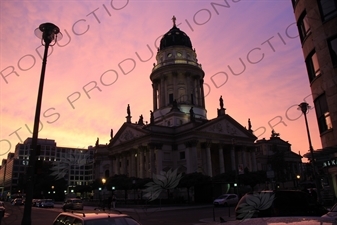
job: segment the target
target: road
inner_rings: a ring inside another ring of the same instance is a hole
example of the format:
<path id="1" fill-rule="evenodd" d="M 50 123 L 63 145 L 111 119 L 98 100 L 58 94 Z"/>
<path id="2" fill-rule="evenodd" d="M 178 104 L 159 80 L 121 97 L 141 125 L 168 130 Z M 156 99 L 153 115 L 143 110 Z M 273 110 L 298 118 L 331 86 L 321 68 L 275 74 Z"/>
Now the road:
<path id="1" fill-rule="evenodd" d="M 226 220 L 234 220 L 233 207 L 230 207 L 231 211 L 226 208 L 221 207 L 217 208 L 213 208 L 212 205 L 205 205 L 203 206 L 194 206 L 172 207 L 161 207 L 147 208 L 138 206 L 137 208 L 132 207 L 116 208 L 124 213 L 131 215 L 143 225 L 198 225 L 215 224 L 213 220 L 213 214 L 216 221 L 220 223 L 220 216 Z M 48 224 L 52 225 L 54 219 L 61 211 L 61 205 L 56 204 L 54 208 L 48 209 L 32 207 L 32 225 Z M 21 223 L 24 206 L 13 206 L 5 202 L 6 212 L 5 216 L 2 220 L 1 225 L 20 225 Z M 85 206 L 84 211 L 90 211 L 94 210 L 94 207 Z"/>

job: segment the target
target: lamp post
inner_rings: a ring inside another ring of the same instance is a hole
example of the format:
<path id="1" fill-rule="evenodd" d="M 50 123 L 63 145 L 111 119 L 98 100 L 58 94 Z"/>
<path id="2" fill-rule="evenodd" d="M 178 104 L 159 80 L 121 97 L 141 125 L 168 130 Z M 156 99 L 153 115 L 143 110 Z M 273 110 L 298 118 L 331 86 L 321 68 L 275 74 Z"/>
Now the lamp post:
<path id="1" fill-rule="evenodd" d="M 105 209 L 105 196 L 103 195 L 105 195 L 104 191 L 105 193 L 104 189 L 105 191 L 105 186 L 106 180 L 107 179 L 103 178 L 101 180 L 103 188 L 102 187 L 102 192 L 101 196 L 102 202 L 101 202 L 103 209 L 104 211 Z"/>
<path id="2" fill-rule="evenodd" d="M 296 184 L 297 188 L 299 188 L 300 176 L 301 175 L 296 175 Z"/>
<path id="3" fill-rule="evenodd" d="M 305 120 L 305 122 L 307 133 L 309 145 L 309 147 L 311 158 L 311 163 L 313 171 L 313 178 L 315 182 L 316 186 L 318 202 L 319 201 L 320 203 L 321 199 L 320 186 L 316 172 L 316 168 L 315 161 L 314 152 L 311 140 L 310 133 L 308 125 L 307 116 L 308 111 L 310 108 L 309 104 L 307 102 L 303 102 L 298 105 L 298 109 L 303 113 Z"/>
<path id="4" fill-rule="evenodd" d="M 37 37 L 41 39 L 41 44 L 45 46 L 42 65 L 40 80 L 37 99 L 33 131 L 32 140 L 29 159 L 29 164 L 27 170 L 26 195 L 24 210 L 21 225 L 31 225 L 31 215 L 32 207 L 33 189 L 34 181 L 35 167 L 37 152 L 38 144 L 37 146 L 39 128 L 40 116 L 42 99 L 44 79 L 49 46 L 52 46 L 56 44 L 57 40 L 61 40 L 62 36 L 58 27 L 51 23 L 44 23 L 39 26 L 34 32 Z"/>

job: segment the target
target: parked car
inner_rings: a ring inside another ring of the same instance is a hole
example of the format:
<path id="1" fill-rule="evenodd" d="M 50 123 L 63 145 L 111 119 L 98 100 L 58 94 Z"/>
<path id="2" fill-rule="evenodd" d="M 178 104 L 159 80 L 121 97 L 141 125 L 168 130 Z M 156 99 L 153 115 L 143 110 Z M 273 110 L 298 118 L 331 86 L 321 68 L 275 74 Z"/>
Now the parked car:
<path id="1" fill-rule="evenodd" d="M 22 198 L 16 198 L 12 201 L 12 205 L 23 205 L 24 203 Z"/>
<path id="2" fill-rule="evenodd" d="M 319 217 L 328 212 L 323 206 L 316 201 L 313 201 L 309 194 L 301 191 L 293 190 L 278 190 L 276 191 L 263 191 L 256 193 L 248 193 L 243 196 L 238 203 L 235 209 L 236 217 L 238 220 L 250 218 L 265 217 L 273 217 L 296 216 L 317 216 Z"/>
<path id="3" fill-rule="evenodd" d="M 337 219 L 337 203 L 330 209 L 329 209 L 327 213 L 322 216 L 323 217 L 328 218 L 332 218 Z"/>
<path id="4" fill-rule="evenodd" d="M 55 219 L 53 223 L 53 225 L 75 224 L 78 225 L 104 225 L 113 224 L 134 225 L 140 225 L 140 223 L 138 222 L 130 216 L 126 214 L 114 214 L 107 212 L 85 212 L 79 213 L 63 212 L 58 215 Z"/>
<path id="5" fill-rule="evenodd" d="M 235 205 L 237 204 L 239 200 L 238 195 L 234 194 L 222 194 L 213 201 L 213 205 L 216 206 L 226 206 Z"/>
<path id="6" fill-rule="evenodd" d="M 54 201 L 51 199 L 43 199 L 39 202 L 39 206 L 37 207 L 48 208 L 54 208 Z"/>
<path id="7" fill-rule="evenodd" d="M 32 202 L 32 206 L 37 207 L 41 206 L 40 205 L 41 199 L 33 199 Z"/>
<path id="8" fill-rule="evenodd" d="M 62 207 L 63 211 L 66 211 L 67 209 L 76 210 L 83 210 L 83 203 L 81 199 L 75 198 L 69 198 L 68 200 L 67 198 Z"/>

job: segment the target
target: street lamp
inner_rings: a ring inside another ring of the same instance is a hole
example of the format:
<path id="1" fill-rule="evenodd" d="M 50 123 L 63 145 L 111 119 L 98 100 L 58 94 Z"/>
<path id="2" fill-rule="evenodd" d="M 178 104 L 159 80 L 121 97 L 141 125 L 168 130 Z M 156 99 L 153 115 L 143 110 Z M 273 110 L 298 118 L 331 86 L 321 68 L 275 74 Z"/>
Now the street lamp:
<path id="1" fill-rule="evenodd" d="M 321 200 L 320 185 L 317 179 L 316 168 L 314 155 L 314 151 L 312 145 L 309 129 L 308 125 L 307 116 L 308 111 L 310 108 L 309 104 L 307 102 L 303 102 L 298 105 L 298 109 L 303 113 L 305 120 L 305 122 L 307 133 L 309 145 L 309 147 L 311 158 L 311 163 L 313 171 L 313 178 L 315 182 L 316 186 L 317 192 L 318 201 L 320 202 Z"/>
<path id="2" fill-rule="evenodd" d="M 23 215 L 21 225 L 31 225 L 31 217 L 32 205 L 33 191 L 34 179 L 35 167 L 37 152 L 37 147 L 40 117 L 42 99 L 44 79 L 49 46 L 52 46 L 56 44 L 56 42 L 62 38 L 62 34 L 60 33 L 60 29 L 55 25 L 51 23 L 44 23 L 39 26 L 34 32 L 37 37 L 41 39 L 41 44 L 45 46 L 39 85 L 37 100 L 35 115 L 33 131 L 32 140 L 29 159 L 29 163 L 27 171 L 27 184 L 26 197 Z"/>
<path id="3" fill-rule="evenodd" d="M 105 198 L 104 200 L 105 195 L 104 197 L 105 192 L 104 194 L 105 190 L 104 192 L 105 188 L 106 179 L 104 178 L 102 178 L 102 181 L 101 179 L 103 187 L 102 190 L 103 188 L 102 193 L 102 198 L 103 206 L 104 208 Z"/>

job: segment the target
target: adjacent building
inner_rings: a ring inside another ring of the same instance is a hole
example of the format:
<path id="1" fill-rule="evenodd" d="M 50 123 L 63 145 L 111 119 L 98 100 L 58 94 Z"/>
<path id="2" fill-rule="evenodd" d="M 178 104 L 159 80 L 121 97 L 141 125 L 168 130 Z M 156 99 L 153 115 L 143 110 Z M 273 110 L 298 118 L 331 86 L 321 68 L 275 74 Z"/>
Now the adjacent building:
<path id="1" fill-rule="evenodd" d="M 37 160 L 50 163 L 50 167 L 52 168 L 55 179 L 64 178 L 68 183 L 68 188 L 64 191 L 69 192 L 77 186 L 82 186 L 91 184 L 93 180 L 93 159 L 94 149 L 90 147 L 87 149 L 83 149 L 64 147 L 57 146 L 55 140 L 47 139 L 38 139 L 38 143 L 40 149 L 37 155 Z M 0 171 L 0 182 L 2 182 L 2 193 L 7 193 L 9 192 L 13 194 L 22 192 L 19 182 L 24 180 L 28 164 L 32 138 L 27 138 L 23 143 L 19 143 L 16 145 L 14 153 L 9 153 L 7 159 L 2 160 L 2 165 Z M 39 167 L 38 162 L 36 167 Z M 37 171 L 40 168 L 36 168 Z"/>
<path id="2" fill-rule="evenodd" d="M 324 171 L 328 178 L 330 187 L 334 190 L 335 196 L 337 196 L 337 168 L 335 163 L 333 163 L 337 156 L 337 64 L 337 2 L 334 0 L 292 0 L 294 12 L 298 27 L 300 40 L 302 44 L 303 54 L 307 70 L 309 82 L 313 99 L 313 105 L 315 109 L 320 135 L 322 145 L 322 149 L 315 150 L 314 155 L 318 172 Z M 310 159 L 312 158 L 310 154 L 304 155 Z"/>
<path id="3" fill-rule="evenodd" d="M 267 178 L 269 179 L 268 185 L 271 187 L 277 183 L 279 184 L 281 188 L 289 188 L 298 187 L 301 181 L 306 179 L 305 176 L 302 165 L 302 156 L 296 153 L 291 150 L 291 144 L 287 141 L 282 140 L 279 133 L 277 133 L 273 130 L 269 139 L 264 138 L 256 141 L 256 154 L 257 166 L 259 171 L 266 171 Z"/>

